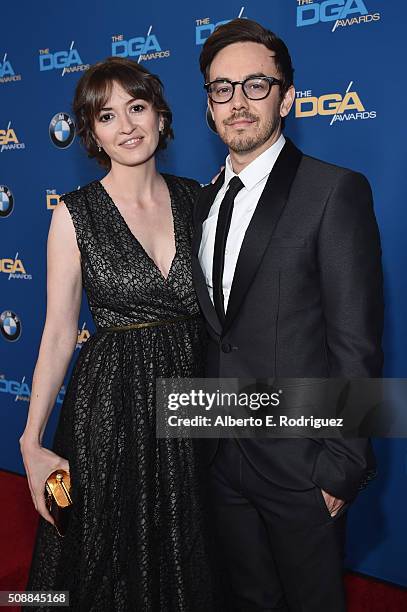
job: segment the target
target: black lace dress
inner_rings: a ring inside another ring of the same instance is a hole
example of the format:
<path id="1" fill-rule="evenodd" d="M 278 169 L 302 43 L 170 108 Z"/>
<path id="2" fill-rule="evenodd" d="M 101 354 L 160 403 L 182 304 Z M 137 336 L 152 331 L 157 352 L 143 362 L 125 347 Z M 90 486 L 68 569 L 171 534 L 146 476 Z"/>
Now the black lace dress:
<path id="1" fill-rule="evenodd" d="M 38 531 L 27 590 L 69 590 L 71 610 L 83 612 L 208 612 L 213 611 L 211 574 L 206 553 L 206 540 L 201 510 L 198 464 L 192 441 L 187 439 L 157 439 L 155 433 L 155 377 L 202 377 L 205 330 L 199 315 L 191 277 L 192 204 L 200 185 L 193 181 L 163 174 L 170 192 L 177 252 L 166 280 L 138 242 L 100 182 L 96 181 L 63 197 L 72 218 L 81 255 L 83 282 L 97 331 L 82 348 L 66 393 L 52 449 L 69 460 L 72 483 L 73 513 L 66 537 L 60 538 L 52 525 L 41 518 Z M 106 328 L 179 318 L 178 322 L 144 328 L 110 331 Z"/>

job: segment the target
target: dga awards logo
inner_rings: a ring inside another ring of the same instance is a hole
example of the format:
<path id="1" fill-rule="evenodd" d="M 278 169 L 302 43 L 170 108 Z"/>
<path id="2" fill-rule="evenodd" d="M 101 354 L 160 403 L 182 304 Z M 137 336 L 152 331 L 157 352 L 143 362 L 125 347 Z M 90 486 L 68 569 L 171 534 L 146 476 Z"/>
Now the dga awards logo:
<path id="1" fill-rule="evenodd" d="M 56 189 L 46 189 L 46 208 L 49 210 L 54 210 L 59 203 L 62 196 L 61 195 Z M 77 185 L 77 190 L 81 189 L 81 185 Z"/>
<path id="2" fill-rule="evenodd" d="M 52 210 L 55 209 L 58 204 L 60 200 L 60 194 L 58 194 L 56 189 L 47 189 L 46 192 L 46 206 L 48 210 Z"/>
<path id="3" fill-rule="evenodd" d="M 322 1 L 306 0 L 296 0 L 297 4 L 297 27 L 309 26 L 321 23 L 333 23 L 332 32 L 341 27 L 346 27 L 359 24 L 375 22 L 380 20 L 380 13 L 369 13 L 365 1 L 361 0 L 326 0 Z"/>
<path id="4" fill-rule="evenodd" d="M 24 375 L 21 381 L 22 382 L 10 379 L 7 379 L 4 374 L 0 374 L 0 393 L 6 393 L 14 397 L 14 401 L 22 401 L 29 402 L 31 395 L 31 391 L 30 387 L 26 381 L 26 377 Z"/>
<path id="5" fill-rule="evenodd" d="M 16 74 L 10 60 L 8 60 L 8 55 L 9 54 L 5 53 L 2 61 L 0 61 L 0 83 L 6 83 L 16 81 L 21 81 L 21 74 Z"/>
<path id="6" fill-rule="evenodd" d="M 1 313 L 0 318 L 0 331 L 2 335 L 6 340 L 11 342 L 16 341 L 20 338 L 22 330 L 21 322 L 18 316 L 12 311 L 8 310 Z"/>
<path id="7" fill-rule="evenodd" d="M 367 110 L 359 94 L 356 90 L 352 89 L 353 81 L 351 81 L 348 86 L 344 94 L 338 93 L 330 93 L 317 96 L 313 95 L 312 90 L 296 91 L 295 110 L 295 114 L 296 118 L 307 118 L 320 116 L 329 117 L 331 126 L 335 123 L 341 123 L 358 120 L 375 119 L 377 115 L 376 110 Z"/>
<path id="8" fill-rule="evenodd" d="M 69 147 L 72 143 L 75 137 L 75 125 L 73 120 L 68 113 L 61 112 L 54 115 L 49 126 L 49 133 L 51 140 L 56 147 L 64 149 Z"/>
<path id="9" fill-rule="evenodd" d="M 232 17 L 228 19 L 214 22 L 208 17 L 203 18 L 194 20 L 196 24 L 195 33 L 195 39 L 196 45 L 203 45 L 209 36 L 212 34 L 216 27 L 227 23 L 236 18 L 243 18 L 244 8 L 246 7 L 242 6 L 236 17 Z"/>
<path id="10" fill-rule="evenodd" d="M 137 36 L 126 39 L 123 34 L 113 35 L 112 38 L 112 55 L 114 56 L 128 58 L 126 57 L 137 58 L 137 62 L 166 58 L 170 57 L 170 49 L 163 50 L 158 38 L 155 33 L 152 33 L 153 27 L 151 24 L 145 36 Z"/>
<path id="11" fill-rule="evenodd" d="M 11 150 L 18 150 L 25 149 L 25 143 L 21 142 L 20 141 L 14 128 L 11 127 L 11 121 L 9 121 L 6 129 L 0 129 L 0 152 Z"/>
<path id="12" fill-rule="evenodd" d="M 75 348 L 80 350 L 85 342 L 89 339 L 90 335 L 90 333 L 86 326 L 86 322 L 85 321 L 82 325 L 81 329 L 78 329 L 78 333 L 76 346 Z"/>
<path id="13" fill-rule="evenodd" d="M 0 274 L 6 274 L 9 280 L 15 279 L 16 280 L 32 280 L 32 275 L 28 274 L 22 260 L 19 258 L 19 254 L 17 252 L 14 259 L 8 258 L 0 259 Z"/>
<path id="14" fill-rule="evenodd" d="M 14 397 L 14 401 L 22 401 L 29 402 L 31 395 L 31 385 L 28 381 L 27 383 L 24 375 L 20 381 L 6 378 L 5 374 L 0 374 L 0 393 L 5 393 L 10 395 Z M 65 394 L 65 386 L 62 386 L 60 390 L 56 399 L 56 404 L 62 404 Z"/>
<path id="15" fill-rule="evenodd" d="M 8 217 L 12 212 L 14 208 L 14 198 L 12 193 L 10 189 L 5 185 L 0 185 L 0 217 Z"/>
<path id="16" fill-rule="evenodd" d="M 75 73 L 87 70 L 89 68 L 89 64 L 84 64 L 78 51 L 74 45 L 74 41 L 72 41 L 68 50 L 57 51 L 51 52 L 49 48 L 39 50 L 39 67 L 41 72 L 46 71 L 57 70 L 61 70 L 61 77 L 68 73 Z"/>

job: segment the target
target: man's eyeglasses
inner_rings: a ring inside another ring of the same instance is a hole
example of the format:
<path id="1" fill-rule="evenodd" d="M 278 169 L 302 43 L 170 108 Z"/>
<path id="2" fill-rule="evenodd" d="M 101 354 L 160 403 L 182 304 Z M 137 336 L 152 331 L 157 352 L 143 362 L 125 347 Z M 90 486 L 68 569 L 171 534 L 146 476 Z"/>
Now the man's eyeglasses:
<path id="1" fill-rule="evenodd" d="M 230 101 L 233 97 L 236 85 L 241 85 L 244 95 L 251 100 L 260 100 L 265 98 L 269 95 L 272 86 L 276 84 L 281 85 L 282 81 L 270 76 L 262 76 L 258 77 L 249 77 L 242 81 L 231 81 L 224 79 L 219 79 L 203 84 L 211 101 L 217 103 L 225 103 Z"/>

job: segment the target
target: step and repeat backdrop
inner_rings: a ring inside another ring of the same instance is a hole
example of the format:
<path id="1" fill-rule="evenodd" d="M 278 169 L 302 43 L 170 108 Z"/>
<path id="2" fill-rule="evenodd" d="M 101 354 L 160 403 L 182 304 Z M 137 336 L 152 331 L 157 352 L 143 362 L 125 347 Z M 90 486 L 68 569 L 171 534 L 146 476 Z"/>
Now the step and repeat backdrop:
<path id="1" fill-rule="evenodd" d="M 386 298 L 385 356 L 387 377 L 407 377 L 407 249 L 405 236 L 407 232 L 405 126 L 405 3 L 401 0 L 290 0 L 214 1 L 137 3 L 132 0 L 58 3 L 32 3 L 27 0 L 1 7 L 2 33 L 0 45 L 0 468 L 24 473 L 18 442 L 26 420 L 34 368 L 45 315 L 46 297 L 46 239 L 52 212 L 61 195 L 104 175 L 95 162 L 87 158 L 76 137 L 71 103 L 76 82 L 90 64 L 112 55 L 131 58 L 161 76 L 174 117 L 175 140 L 159 158 L 160 169 L 208 183 L 225 159 L 225 149 L 205 123 L 206 98 L 197 62 L 203 43 L 217 25 L 238 17 L 255 19 L 282 36 L 290 49 L 295 69 L 296 100 L 285 131 L 305 153 L 363 172 L 371 182 L 382 239 Z M 350 568 L 407 586 L 405 509 L 407 501 L 407 444 L 404 439 L 374 440 L 379 463 L 379 476 L 357 499 L 350 513 L 347 564 Z M 84 298 L 79 320 L 75 359 L 94 327 Z M 61 387 L 44 442 L 50 443 L 65 390 Z"/>

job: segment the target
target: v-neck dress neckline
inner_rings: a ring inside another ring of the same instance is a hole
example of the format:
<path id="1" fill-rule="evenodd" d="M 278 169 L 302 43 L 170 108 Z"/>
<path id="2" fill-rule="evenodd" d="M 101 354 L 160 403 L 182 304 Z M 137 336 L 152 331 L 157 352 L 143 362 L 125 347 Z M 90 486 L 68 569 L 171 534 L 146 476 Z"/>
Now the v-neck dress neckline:
<path id="1" fill-rule="evenodd" d="M 171 262 L 167 276 L 165 277 L 155 261 L 149 254 L 137 236 L 133 233 L 120 210 L 109 193 L 100 180 L 95 181 L 100 188 L 111 207 L 115 209 L 117 215 L 127 232 L 139 247 L 143 254 L 151 263 L 153 268 L 159 275 L 164 283 L 168 282 L 170 276 L 173 270 L 175 261 L 177 257 L 178 251 L 177 211 L 175 202 L 170 182 L 164 174 L 161 175 L 167 186 L 170 199 L 175 249 L 175 253 Z"/>

